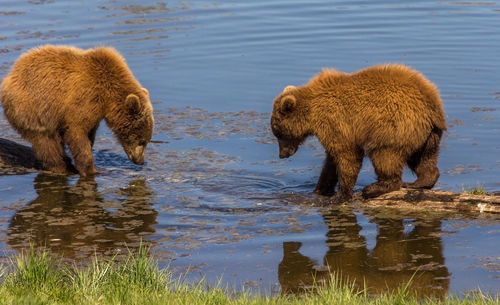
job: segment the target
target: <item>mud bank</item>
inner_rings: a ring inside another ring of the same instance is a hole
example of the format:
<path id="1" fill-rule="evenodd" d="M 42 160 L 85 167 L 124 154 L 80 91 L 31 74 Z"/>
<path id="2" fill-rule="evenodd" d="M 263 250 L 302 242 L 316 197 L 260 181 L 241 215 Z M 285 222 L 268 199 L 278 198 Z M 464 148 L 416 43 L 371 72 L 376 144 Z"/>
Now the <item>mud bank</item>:
<path id="1" fill-rule="evenodd" d="M 430 190 L 422 190 L 402 189 L 400 190 L 385 194 L 373 199 L 362 201 L 358 200 L 355 204 L 366 206 L 383 207 L 403 209 L 441 212 L 442 211 L 450 211 L 454 210 L 462 212 L 496 213 L 500 213 L 500 196 L 497 194 L 483 194 L 479 195 L 475 194 L 448 192 L 450 191 Z"/>

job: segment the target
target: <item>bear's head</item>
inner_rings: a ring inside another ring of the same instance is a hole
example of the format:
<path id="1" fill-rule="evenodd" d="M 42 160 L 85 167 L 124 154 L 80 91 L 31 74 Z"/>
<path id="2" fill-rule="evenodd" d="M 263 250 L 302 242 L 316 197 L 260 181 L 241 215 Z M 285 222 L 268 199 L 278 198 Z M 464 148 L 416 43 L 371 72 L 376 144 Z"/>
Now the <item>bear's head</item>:
<path id="1" fill-rule="evenodd" d="M 117 137 L 128 157 L 133 163 L 141 165 L 144 163 L 145 151 L 147 145 L 151 139 L 153 131 L 154 122 L 153 111 L 148 92 L 144 87 L 140 92 L 132 93 L 127 96 L 124 103 L 125 107 L 122 111 L 118 130 L 116 130 Z"/>
<path id="2" fill-rule="evenodd" d="M 287 86 L 279 96 L 274 101 L 273 106 L 273 110 L 271 118 L 271 125 L 272 131 L 279 143 L 279 158 L 287 158 L 294 155 L 300 145 L 310 133 L 309 130 L 308 114 L 308 110 L 302 102 L 296 87 L 292 86 Z"/>

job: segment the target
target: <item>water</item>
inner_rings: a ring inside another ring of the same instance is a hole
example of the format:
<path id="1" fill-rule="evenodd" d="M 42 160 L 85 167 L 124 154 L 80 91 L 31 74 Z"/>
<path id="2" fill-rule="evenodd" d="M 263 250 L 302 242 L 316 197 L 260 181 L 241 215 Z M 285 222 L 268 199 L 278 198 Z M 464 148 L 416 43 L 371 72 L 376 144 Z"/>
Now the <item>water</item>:
<path id="1" fill-rule="evenodd" d="M 111 44 L 124 55 L 136 77 L 151 93 L 156 119 L 154 142 L 148 148 L 147 163 L 142 167 L 131 164 L 104 124 L 100 127 L 94 153 L 100 175 L 92 180 L 80 180 L 77 176 L 59 177 L 35 173 L 0 177 L 0 247 L 6 256 L 32 243 L 50 248 L 56 255 L 80 261 L 98 253 L 108 256 L 137 246 L 141 240 L 151 245 L 162 266 L 169 265 L 177 273 L 189 272 L 187 278 L 194 281 L 203 276 L 212 284 L 219 280 L 234 288 L 251 287 L 267 292 L 300 290 L 312 283 L 312 275 L 322 281 L 329 277 L 329 269 L 371 287 L 373 293 L 402 284 L 415 276 L 414 287 L 421 295 L 441 295 L 475 289 L 498 293 L 500 284 L 500 217 L 493 215 L 471 215 L 460 213 L 429 213 L 346 207 L 323 210 L 309 206 L 317 198 L 311 194 L 322 165 L 323 152 L 318 142 L 311 139 L 290 159 L 278 160 L 276 143 L 268 127 L 273 98 L 288 84 L 301 85 L 325 66 L 349 72 L 380 63 L 401 62 L 420 71 L 439 86 L 450 130 L 444 136 L 439 163 L 441 177 L 436 188 L 455 191 L 480 185 L 488 191 L 500 190 L 498 130 L 500 93 L 498 51 L 500 47 L 500 2 L 447 2 L 431 1 L 374 3 L 370 1 L 194 1 L 172 2 L 142 1 L 113 1 L 3 0 L 0 9 L 0 77 L 5 75 L 16 58 L 31 47 L 49 43 L 74 45 L 83 48 Z M 366 161 L 356 186 L 357 191 L 375 180 L 372 167 Z M 23 142 L 1 117 L 1 137 Z M 414 179 L 406 171 L 405 180 Z"/>

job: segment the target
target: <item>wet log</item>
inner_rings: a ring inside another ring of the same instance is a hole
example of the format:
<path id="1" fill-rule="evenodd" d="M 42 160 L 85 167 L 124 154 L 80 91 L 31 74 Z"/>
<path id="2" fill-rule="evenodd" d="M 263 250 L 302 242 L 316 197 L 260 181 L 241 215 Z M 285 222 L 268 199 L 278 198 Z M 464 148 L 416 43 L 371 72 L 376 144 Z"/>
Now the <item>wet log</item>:
<path id="1" fill-rule="evenodd" d="M 409 210 L 433 211 L 444 212 L 449 211 L 489 213 L 500 213 L 500 195 L 496 194 L 478 194 L 458 193 L 446 191 L 434 190 L 401 189 L 397 191 L 391 192 L 369 200 L 357 201 L 359 205 L 367 207 L 380 207 L 395 208 Z"/>
<path id="2" fill-rule="evenodd" d="M 22 174 L 26 173 L 35 172 L 42 169 L 41 164 L 35 157 L 33 150 L 29 147 L 6 139 L 0 138 L 0 175 L 18 174 Z"/>

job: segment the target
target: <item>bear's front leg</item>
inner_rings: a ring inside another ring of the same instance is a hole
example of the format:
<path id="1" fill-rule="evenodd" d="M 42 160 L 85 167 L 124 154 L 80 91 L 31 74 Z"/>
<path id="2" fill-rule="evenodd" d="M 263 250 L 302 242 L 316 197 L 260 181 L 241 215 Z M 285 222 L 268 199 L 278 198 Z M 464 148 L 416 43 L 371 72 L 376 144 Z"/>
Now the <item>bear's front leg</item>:
<path id="1" fill-rule="evenodd" d="M 351 199 L 352 198 L 353 190 L 355 184 L 360 170 L 362 165 L 363 154 L 358 149 L 353 149 L 351 150 L 344 150 L 341 152 L 333 154 L 336 161 L 337 170 L 339 187 L 335 195 L 330 198 L 328 202 L 331 204 L 337 204 L 342 203 Z"/>
<path id="2" fill-rule="evenodd" d="M 94 175 L 98 173 L 94 167 L 94 163 L 92 151 L 92 144 L 89 138 L 88 133 L 82 131 L 69 129 L 64 135 L 64 139 L 73 157 L 76 169 L 77 169 L 81 177 L 85 177 L 90 175 Z"/>
<path id="3" fill-rule="evenodd" d="M 328 152 L 325 160 L 323 168 L 320 175 L 319 179 L 314 192 L 321 195 L 327 196 L 331 195 L 335 193 L 335 188 L 337 184 L 338 180 L 337 173 L 337 168 L 334 161 L 332 156 Z"/>

